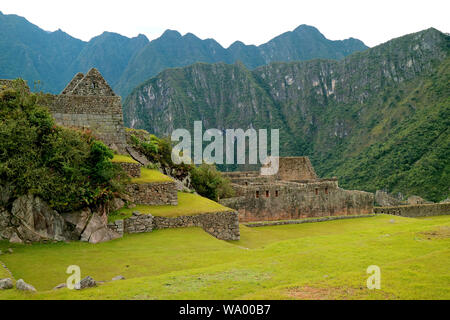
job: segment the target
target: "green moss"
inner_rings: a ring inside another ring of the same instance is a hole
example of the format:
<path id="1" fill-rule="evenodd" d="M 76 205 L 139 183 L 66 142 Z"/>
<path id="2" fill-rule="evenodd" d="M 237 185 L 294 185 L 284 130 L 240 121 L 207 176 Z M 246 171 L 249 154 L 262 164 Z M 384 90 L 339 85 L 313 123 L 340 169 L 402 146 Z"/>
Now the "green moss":
<path id="1" fill-rule="evenodd" d="M 188 193 L 178 192 L 178 206 L 168 205 L 151 206 L 147 205 L 138 205 L 134 208 L 124 208 L 112 214 L 108 218 L 110 222 L 120 219 L 124 219 L 130 217 L 134 211 L 138 211 L 143 214 L 151 214 L 155 216 L 171 217 L 197 215 L 195 214 L 218 212 L 228 211 L 233 210 L 218 203 L 193 193 Z"/>

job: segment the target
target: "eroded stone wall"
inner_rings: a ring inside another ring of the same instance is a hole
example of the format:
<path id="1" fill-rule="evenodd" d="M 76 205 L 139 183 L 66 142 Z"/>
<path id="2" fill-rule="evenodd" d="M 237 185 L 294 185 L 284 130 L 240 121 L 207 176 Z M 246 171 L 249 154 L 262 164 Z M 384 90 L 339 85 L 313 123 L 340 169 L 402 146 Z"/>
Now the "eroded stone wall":
<path id="1" fill-rule="evenodd" d="M 92 134 L 111 148 L 121 153 L 126 153 L 126 142 L 121 102 L 120 96 L 87 96 L 59 95 L 50 100 L 49 108 L 57 124 L 66 127 L 92 131 Z"/>
<path id="2" fill-rule="evenodd" d="M 239 211 L 239 219 L 244 222 L 253 221 L 267 221 L 296 219 L 316 217 L 346 215 L 359 215 L 372 213 L 374 197 L 372 193 L 344 190 L 338 187 L 336 180 L 331 179 L 313 183 L 288 183 L 284 182 L 255 185 L 251 185 L 240 189 L 241 195 L 233 198 L 219 200 L 221 204 Z"/>
<path id="3" fill-rule="evenodd" d="M 278 177 L 280 180 L 291 181 L 314 180 L 318 178 L 311 163 L 308 157 L 279 157 L 279 164 Z"/>
<path id="4" fill-rule="evenodd" d="M 149 183 L 141 184 L 133 183 L 126 185 L 125 192 L 131 197 L 131 201 L 136 204 L 155 205 L 178 205 L 178 196 L 176 184 L 175 182 L 156 182 L 154 183 Z"/>
<path id="5" fill-rule="evenodd" d="M 137 178 L 141 176 L 141 165 L 137 163 L 123 162 L 117 162 L 128 175 L 129 177 L 133 178 Z"/>
<path id="6" fill-rule="evenodd" d="M 213 236 L 221 240 L 239 240 L 240 238 L 238 213 L 234 211 L 227 211 L 225 212 L 208 213 L 190 216 L 168 217 L 163 217 L 153 216 L 150 214 L 141 214 L 137 212 L 133 213 L 133 216 L 124 220 L 118 220 L 107 225 L 113 230 L 121 234 L 126 233 L 139 233 L 150 232 L 154 229 L 179 228 L 184 227 L 200 227 Z"/>

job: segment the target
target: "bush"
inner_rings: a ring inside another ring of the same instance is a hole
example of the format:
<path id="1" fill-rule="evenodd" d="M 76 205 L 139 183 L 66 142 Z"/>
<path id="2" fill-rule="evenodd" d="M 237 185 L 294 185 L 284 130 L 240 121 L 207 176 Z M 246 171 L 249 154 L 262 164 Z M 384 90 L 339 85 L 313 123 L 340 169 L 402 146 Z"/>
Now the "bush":
<path id="1" fill-rule="evenodd" d="M 0 91 L 0 184 L 5 185 L 11 185 L 14 192 L 13 198 L 30 193 L 38 196 L 47 202 L 51 207 L 60 212 L 67 212 L 79 209 L 87 205 L 94 207 L 100 206 L 113 197 L 114 192 L 120 192 L 122 183 L 120 176 L 124 177 L 119 166 L 111 162 L 114 153 L 101 142 L 97 141 L 89 134 L 68 129 L 57 126 L 48 110 L 40 105 L 45 99 L 45 95 L 29 93 L 23 81 L 15 80 L 14 88 Z"/>
<path id="2" fill-rule="evenodd" d="M 233 189 L 231 188 L 230 181 L 222 176 L 222 174 L 218 171 L 214 165 L 203 164 L 197 167 L 193 167 L 191 171 L 191 175 L 192 185 L 199 194 L 212 200 L 217 201 L 221 198 L 229 197 L 233 196 Z"/>

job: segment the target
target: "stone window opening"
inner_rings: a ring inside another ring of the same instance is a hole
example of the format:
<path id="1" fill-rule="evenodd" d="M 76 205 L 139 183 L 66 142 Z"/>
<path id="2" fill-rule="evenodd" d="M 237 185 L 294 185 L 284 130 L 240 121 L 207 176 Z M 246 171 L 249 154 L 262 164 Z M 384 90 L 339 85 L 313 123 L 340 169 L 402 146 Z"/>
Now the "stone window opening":
<path id="1" fill-rule="evenodd" d="M 316 188 L 315 191 L 315 195 L 318 195 L 318 188 Z"/>
<path id="2" fill-rule="evenodd" d="M 259 198 L 259 191 L 256 191 L 255 196 L 257 198 Z"/>
<path id="3" fill-rule="evenodd" d="M 269 191 L 267 189 L 266 194 L 267 199 L 270 195 Z"/>
<path id="4" fill-rule="evenodd" d="M 328 194 L 328 188 L 325 188 L 325 194 Z"/>
<path id="5" fill-rule="evenodd" d="M 278 197 L 279 196 L 279 192 L 277 189 L 275 192 L 275 197 Z"/>

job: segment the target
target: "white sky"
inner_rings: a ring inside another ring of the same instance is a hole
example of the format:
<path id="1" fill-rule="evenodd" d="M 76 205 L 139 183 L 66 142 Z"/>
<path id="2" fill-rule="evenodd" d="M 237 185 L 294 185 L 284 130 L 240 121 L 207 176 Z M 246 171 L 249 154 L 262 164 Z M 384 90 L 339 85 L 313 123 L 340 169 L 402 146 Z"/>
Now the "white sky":
<path id="1" fill-rule="evenodd" d="M 190 32 L 203 39 L 213 38 L 226 47 L 236 40 L 240 40 L 247 44 L 259 45 L 284 32 L 292 30 L 301 24 L 308 24 L 316 27 L 329 39 L 336 40 L 351 37 L 358 38 L 371 47 L 396 37 L 432 27 L 444 32 L 450 32 L 450 0 L 380 0 L 374 1 L 358 0 L 312 0 L 304 1 L 282 0 L 228 0 L 224 1 L 210 0 L 149 0 L 145 1 L 129 0 L 122 1 L 84 0 L 65 1 L 57 0 L 33 0 L 29 1 L 17 0 L 9 1 L 1 0 L 0 9 L 4 14 L 16 14 L 24 17 L 31 22 L 48 31 L 53 31 L 59 28 L 73 36 L 86 41 L 104 31 L 116 32 L 129 37 L 142 33 L 151 40 L 160 36 L 165 29 L 176 29 L 182 34 Z"/>

